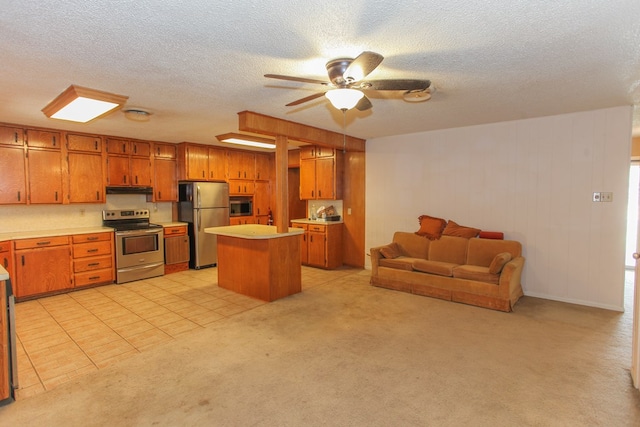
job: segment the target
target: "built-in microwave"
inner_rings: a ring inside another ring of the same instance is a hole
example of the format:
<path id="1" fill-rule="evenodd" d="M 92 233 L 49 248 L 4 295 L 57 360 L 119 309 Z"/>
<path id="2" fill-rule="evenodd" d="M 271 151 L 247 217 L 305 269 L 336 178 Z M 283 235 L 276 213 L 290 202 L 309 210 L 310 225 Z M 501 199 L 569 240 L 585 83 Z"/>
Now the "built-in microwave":
<path id="1" fill-rule="evenodd" d="M 253 202 L 252 197 L 231 196 L 230 199 L 230 216 L 249 216 L 253 215 Z"/>

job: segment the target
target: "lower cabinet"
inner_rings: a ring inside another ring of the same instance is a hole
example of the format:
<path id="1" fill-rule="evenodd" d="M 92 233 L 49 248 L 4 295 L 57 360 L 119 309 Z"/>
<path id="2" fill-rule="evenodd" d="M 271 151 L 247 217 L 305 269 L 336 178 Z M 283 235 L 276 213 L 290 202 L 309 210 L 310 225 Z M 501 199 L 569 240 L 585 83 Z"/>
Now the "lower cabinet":
<path id="1" fill-rule="evenodd" d="M 312 224 L 292 222 L 292 226 L 306 230 L 301 236 L 301 264 L 328 269 L 333 269 L 342 265 L 342 224 L 324 225 L 326 224 Z"/>
<path id="2" fill-rule="evenodd" d="M 230 217 L 229 224 L 230 225 L 239 225 L 252 224 L 256 223 L 255 218 L 254 216 L 238 216 L 236 217 Z"/>
<path id="3" fill-rule="evenodd" d="M 114 235 L 110 232 L 98 233 L 72 235 L 72 248 L 73 262 L 74 284 L 76 288 L 101 284 L 112 283 L 115 277 L 114 252 Z"/>
<path id="4" fill-rule="evenodd" d="M 175 273 L 176 272 L 186 270 L 189 268 L 190 255 L 190 243 L 186 225 L 181 225 L 177 226 L 168 226 L 164 228 L 165 271 L 165 274 Z"/>
<path id="5" fill-rule="evenodd" d="M 14 245 L 15 269 L 15 292 L 16 298 L 22 298 L 73 289 L 69 236 L 57 236 L 53 237 L 15 240 Z"/>

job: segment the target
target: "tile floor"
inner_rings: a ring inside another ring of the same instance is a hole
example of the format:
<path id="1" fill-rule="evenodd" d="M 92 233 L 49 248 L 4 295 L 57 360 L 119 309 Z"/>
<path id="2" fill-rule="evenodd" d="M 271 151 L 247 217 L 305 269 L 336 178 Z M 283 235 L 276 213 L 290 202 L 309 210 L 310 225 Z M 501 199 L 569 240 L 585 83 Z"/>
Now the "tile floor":
<path id="1" fill-rule="evenodd" d="M 217 287 L 217 268 L 199 270 L 190 270 L 154 278 L 124 284 L 103 286 L 17 303 L 16 308 L 17 352 L 19 383 L 16 398 L 21 399 L 53 388 L 80 375 L 100 369 L 128 358 L 222 319 L 259 306 L 266 303 Z M 327 271 L 302 267 L 303 290 L 358 270 L 346 269 Z"/>

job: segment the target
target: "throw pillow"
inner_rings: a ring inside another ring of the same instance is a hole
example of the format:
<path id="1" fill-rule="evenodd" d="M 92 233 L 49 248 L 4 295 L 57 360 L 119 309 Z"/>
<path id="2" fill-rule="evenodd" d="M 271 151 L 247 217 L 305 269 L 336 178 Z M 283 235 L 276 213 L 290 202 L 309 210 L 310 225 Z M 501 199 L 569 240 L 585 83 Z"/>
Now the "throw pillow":
<path id="1" fill-rule="evenodd" d="M 446 220 L 439 218 L 433 217 L 426 215 L 422 215 L 417 219 L 419 220 L 420 228 L 415 234 L 423 236 L 431 240 L 441 239 L 440 238 L 444 229 L 446 225 Z"/>
<path id="2" fill-rule="evenodd" d="M 478 236 L 481 230 L 476 228 L 468 227 L 460 225 L 453 221 L 454 220 L 449 220 L 442 234 L 445 235 L 462 237 L 467 238 L 472 238 Z"/>
<path id="3" fill-rule="evenodd" d="M 508 252 L 504 252 L 496 255 L 492 261 L 489 267 L 489 273 L 494 274 L 499 274 L 502 270 L 505 264 L 511 260 L 511 254 Z"/>
<path id="4" fill-rule="evenodd" d="M 383 256 L 384 257 L 390 259 L 397 258 L 402 255 L 399 247 L 397 243 L 394 242 L 392 243 L 380 248 L 380 252 Z"/>

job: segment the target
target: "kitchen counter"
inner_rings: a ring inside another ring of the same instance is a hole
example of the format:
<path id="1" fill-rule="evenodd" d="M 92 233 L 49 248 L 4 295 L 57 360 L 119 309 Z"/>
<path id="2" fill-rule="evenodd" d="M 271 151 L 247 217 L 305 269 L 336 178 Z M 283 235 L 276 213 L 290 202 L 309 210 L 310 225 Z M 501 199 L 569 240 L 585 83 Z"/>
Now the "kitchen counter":
<path id="1" fill-rule="evenodd" d="M 0 281 L 8 280 L 10 277 L 8 273 L 1 264 L 0 267 Z"/>
<path id="2" fill-rule="evenodd" d="M 301 271 L 300 252 L 302 229 L 288 228 L 288 232 L 282 233 L 277 233 L 277 226 L 253 224 L 205 228 L 205 233 L 217 234 L 218 264 L 218 286 L 225 289 L 265 301 L 273 301 L 297 293 L 301 292 Z"/>
<path id="3" fill-rule="evenodd" d="M 38 230 L 20 231 L 0 233 L 0 241 L 33 238 L 48 237 L 95 233 L 106 232 L 112 232 L 115 230 L 111 227 L 98 226 L 94 227 L 82 227 L 48 230 Z"/>
<path id="4" fill-rule="evenodd" d="M 297 219 L 289 220 L 293 223 L 299 223 L 310 224 L 317 225 L 315 224 L 328 225 L 332 225 L 343 224 L 343 220 L 342 219 L 338 221 L 329 221 L 321 219 L 312 220 L 312 219 L 307 218 L 303 218 L 301 219 Z"/>
<path id="5" fill-rule="evenodd" d="M 206 233 L 215 234 L 221 236 L 249 239 L 268 239 L 281 238 L 296 235 L 303 234 L 304 230 L 297 228 L 289 227 L 287 233 L 277 233 L 277 227 L 273 226 L 256 224 L 248 224 L 244 225 L 225 226 L 204 228 Z"/>
<path id="6" fill-rule="evenodd" d="M 188 223 L 184 222 L 174 221 L 170 221 L 172 222 L 154 222 L 152 223 L 157 224 L 162 226 L 165 228 L 169 227 L 184 226 L 188 226 Z"/>

